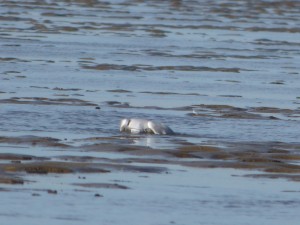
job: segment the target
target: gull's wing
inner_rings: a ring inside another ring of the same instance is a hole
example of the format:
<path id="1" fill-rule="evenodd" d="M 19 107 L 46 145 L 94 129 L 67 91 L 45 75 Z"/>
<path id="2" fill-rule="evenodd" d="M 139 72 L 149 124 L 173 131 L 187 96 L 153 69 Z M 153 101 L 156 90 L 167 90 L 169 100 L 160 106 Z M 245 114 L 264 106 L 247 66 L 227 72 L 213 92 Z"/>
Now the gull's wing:
<path id="1" fill-rule="evenodd" d="M 146 132 L 146 130 L 148 127 L 147 122 L 148 124 L 148 120 L 143 119 L 139 119 L 133 118 L 134 119 L 130 119 L 128 124 L 127 128 L 130 132 L 135 134 L 142 133 Z"/>
<path id="2" fill-rule="evenodd" d="M 172 129 L 165 125 L 161 123 L 156 123 L 152 121 L 149 121 L 148 124 L 148 128 L 155 134 L 174 134 L 174 131 L 173 133 Z"/>

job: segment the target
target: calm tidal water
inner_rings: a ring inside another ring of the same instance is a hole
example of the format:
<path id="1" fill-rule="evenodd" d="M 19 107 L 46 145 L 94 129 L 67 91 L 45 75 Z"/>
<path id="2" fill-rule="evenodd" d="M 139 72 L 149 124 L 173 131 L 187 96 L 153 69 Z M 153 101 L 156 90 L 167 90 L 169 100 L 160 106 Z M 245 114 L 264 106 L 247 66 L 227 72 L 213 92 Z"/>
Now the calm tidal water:
<path id="1" fill-rule="evenodd" d="M 44 0 L 2 0 L 0 4 L 0 137 L 17 137 L 30 136 L 57 138 L 75 148 L 67 151 L 57 148 L 29 147 L 22 142 L 20 148 L 8 141 L 1 142 L 0 153 L 25 154 L 49 157 L 53 160 L 64 155 L 126 159 L 128 155 L 93 152 L 85 149 L 77 150 L 82 143 L 96 137 L 98 142 L 133 146 L 148 147 L 152 149 L 172 149 L 186 145 L 243 146 L 250 143 L 265 147 L 280 143 L 299 155 L 300 121 L 300 63 L 300 1 L 240 1 L 226 0 L 218 1 L 198 0 L 148 1 L 138 0 L 108 1 L 86 0 L 60 1 Z M 75 211 L 68 213 L 60 213 L 76 204 L 79 194 L 71 185 L 78 176 L 73 174 L 69 175 L 25 176 L 28 180 L 38 181 L 0 193 L 7 206 L 0 207 L 0 217 L 6 224 L 22 220 L 26 224 L 75 224 L 96 224 L 97 211 L 104 211 L 102 224 L 140 224 L 144 217 L 148 218 L 144 224 L 243 224 L 284 224 L 289 217 L 289 224 L 296 224 L 299 208 L 298 188 L 295 183 L 283 179 L 274 181 L 231 177 L 235 172 L 242 176 L 247 172 L 230 170 L 194 169 L 162 164 L 174 173 L 168 177 L 171 185 L 163 180 L 168 178 L 164 175 L 151 174 L 149 179 L 144 179 L 145 174 L 138 175 L 125 172 L 101 175 L 106 182 L 122 181 L 131 185 L 128 196 L 123 190 L 105 190 L 101 206 L 90 199 L 94 196 L 85 193 Z M 148 118 L 158 120 L 170 126 L 177 134 L 173 136 L 139 136 L 123 135 L 119 133 L 119 120 L 125 117 Z M 29 213 L 25 207 L 14 208 L 19 200 L 23 205 L 32 204 L 35 210 L 46 201 L 53 201 L 51 196 L 43 195 L 33 200 L 31 194 L 46 188 L 58 189 L 65 194 L 55 196 L 63 203 L 58 209 L 50 208 L 39 216 Z M 229 218 L 228 223 L 213 216 L 219 213 Z M 99 180 L 98 175 L 86 175 L 91 183 Z M 202 181 L 207 176 L 213 176 L 207 181 L 209 185 Z M 279 188 L 269 191 L 276 182 Z M 130 219 L 133 214 L 139 215 L 134 219 Z M 228 180 L 233 181 L 232 185 L 227 185 Z M 268 209 L 267 215 L 261 212 Z M 138 202 L 136 196 L 142 196 Z M 153 219 L 152 214 L 159 214 Z"/>

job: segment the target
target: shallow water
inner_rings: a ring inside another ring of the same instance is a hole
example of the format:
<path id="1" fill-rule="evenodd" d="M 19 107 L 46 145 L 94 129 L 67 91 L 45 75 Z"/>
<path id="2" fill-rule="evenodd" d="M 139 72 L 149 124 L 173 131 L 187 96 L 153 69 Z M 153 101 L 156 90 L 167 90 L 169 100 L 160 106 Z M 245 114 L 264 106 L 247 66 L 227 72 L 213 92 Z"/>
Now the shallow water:
<path id="1" fill-rule="evenodd" d="M 165 175 L 155 173 L 145 179 L 143 172 L 112 172 L 100 176 L 107 182 L 116 179 L 129 181 L 130 190 L 101 189 L 101 206 L 90 192 L 84 193 L 90 188 L 80 187 L 84 192 L 76 192 L 71 183 L 77 183 L 78 174 L 36 175 L 20 172 L 12 175 L 32 181 L 19 186 L 1 184 L 6 191 L 0 193 L 7 205 L 0 210 L 1 221 L 9 223 L 21 220 L 25 224 L 69 223 L 92 224 L 98 211 L 106 212 L 101 221 L 106 224 L 139 224 L 147 216 L 149 224 L 217 224 L 221 222 L 214 215 L 218 214 L 229 217 L 228 224 L 252 224 L 255 217 L 255 224 L 283 224 L 289 217 L 293 225 L 300 219 L 295 212 L 299 209 L 296 183 L 286 179 L 231 177 L 234 173 L 248 174 L 254 171 L 206 169 L 207 165 L 182 164 L 187 161 L 218 161 L 212 167 L 226 167 L 221 163 L 240 161 L 250 163 L 249 159 L 239 159 L 244 153 L 249 157 L 256 153 L 265 160 L 278 159 L 297 176 L 300 170 L 289 165 L 299 165 L 300 95 L 299 80 L 300 62 L 300 5 L 298 1 L 208 1 L 204 0 L 188 1 L 140 1 L 130 0 L 105 2 L 83 0 L 67 1 L 3 0 L 0 5 L 0 152 L 47 157 L 49 161 L 77 160 L 85 160 L 85 156 L 94 158 L 90 162 L 122 163 L 126 166 L 146 160 L 151 160 L 144 164 L 155 167 L 154 160 L 167 160 L 159 165 L 168 169 L 173 173 Z M 119 133 L 119 120 L 125 117 L 133 117 L 155 119 L 168 125 L 177 133 L 173 136 L 129 135 Z M 209 155 L 190 152 L 187 159 L 185 153 L 179 158 L 176 151 L 184 146 L 214 146 L 222 149 L 222 155 Z M 31 202 L 36 210 L 46 201 L 52 201 L 53 196 L 63 203 L 59 208 L 46 210 L 39 216 L 35 216 L 23 207 L 15 208 L 17 200 L 26 206 Z M 86 207 L 77 207 L 71 214 L 61 212 L 77 204 L 79 196 Z M 195 186 L 207 186 L 201 182 L 206 176 L 213 185 L 188 192 Z M 266 161 L 264 165 L 254 165 L 256 169 L 267 171 L 274 170 Z M 47 196 L 47 189 L 59 189 L 59 194 Z M 38 197 L 31 196 L 36 188 L 42 190 Z M 98 174 L 91 174 L 90 180 L 97 183 Z M 1 164 L 14 164 L 5 157 Z M 174 168 L 181 165 L 186 175 Z M 40 137 L 56 138 L 60 141 L 45 140 Z M 241 185 L 238 193 L 235 197 L 235 185 Z M 208 197 L 196 200 L 195 195 Z M 267 207 L 269 213 L 261 214 Z M 21 158 L 21 164 L 29 162 Z M 227 187 L 227 179 L 233 183 Z M 159 214 L 155 219 L 151 214 Z M 135 220 L 129 215 L 136 215 Z M 135 196 L 143 196 L 140 200 Z"/>
<path id="2" fill-rule="evenodd" d="M 173 174 L 143 177 L 144 174 L 137 174 L 119 173 L 112 175 L 104 176 L 84 174 L 87 178 L 82 182 L 109 182 L 121 180 L 121 184 L 128 186 L 128 190 L 101 189 L 101 194 L 106 197 L 100 198 L 94 197 L 94 193 L 99 193 L 99 188 L 90 188 L 84 191 L 80 186 L 75 189 L 70 183 L 77 179 L 77 175 L 63 175 L 63 179 L 59 177 L 49 176 L 39 179 L 39 183 L 31 183 L 25 190 L 17 188 L 9 192 L 0 192 L 3 203 L 1 207 L 2 218 L 9 223 L 20 220 L 30 221 L 31 225 L 43 223 L 50 224 L 99 224 L 99 220 L 104 224 L 138 224 L 142 221 L 148 224 L 232 224 L 232 221 L 239 224 L 253 224 L 253 220 L 260 224 L 282 224 L 282 219 L 291 224 L 298 224 L 298 208 L 300 200 L 297 192 L 292 191 L 299 191 L 298 183 L 284 183 L 277 180 L 270 180 L 255 182 L 250 178 L 233 177 L 228 174 L 243 175 L 242 171 L 204 170 L 198 170 L 173 167 Z M 48 194 L 46 189 L 54 185 L 59 186 L 58 194 Z M 30 198 L 30 211 L 26 208 Z M 15 205 L 11 208 L 3 207 L 5 205 Z M 37 178 L 28 176 L 29 180 Z M 39 195 L 30 196 L 35 193 Z"/>

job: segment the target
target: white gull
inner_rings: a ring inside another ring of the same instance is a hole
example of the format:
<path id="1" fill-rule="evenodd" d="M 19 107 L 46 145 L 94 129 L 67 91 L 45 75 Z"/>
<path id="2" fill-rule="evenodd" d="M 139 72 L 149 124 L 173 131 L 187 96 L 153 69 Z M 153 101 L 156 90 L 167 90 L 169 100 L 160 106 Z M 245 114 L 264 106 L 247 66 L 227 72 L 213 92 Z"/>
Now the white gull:
<path id="1" fill-rule="evenodd" d="M 152 134 L 160 134 L 167 135 L 174 134 L 174 133 L 171 128 L 167 126 L 162 123 L 154 121 L 143 119 L 139 119 L 135 118 L 129 119 L 126 118 L 121 120 L 120 127 L 120 131 L 123 132 L 127 132 L 137 134 L 141 133 Z"/>

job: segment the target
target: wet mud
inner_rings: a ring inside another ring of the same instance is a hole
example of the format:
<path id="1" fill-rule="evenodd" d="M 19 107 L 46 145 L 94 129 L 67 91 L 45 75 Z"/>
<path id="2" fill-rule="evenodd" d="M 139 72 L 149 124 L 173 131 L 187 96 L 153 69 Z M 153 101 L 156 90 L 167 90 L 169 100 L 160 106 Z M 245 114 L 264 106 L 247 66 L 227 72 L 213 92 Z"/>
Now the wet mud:
<path id="1" fill-rule="evenodd" d="M 146 66 L 140 65 L 133 65 L 129 66 L 125 65 L 119 65 L 103 64 L 99 64 L 101 65 L 91 66 L 83 66 L 84 69 L 105 70 L 103 71 L 109 70 L 113 70 L 132 71 L 136 71 L 140 72 L 145 71 L 162 71 L 166 70 L 171 71 L 188 71 L 186 72 L 193 71 L 197 71 L 216 72 L 228 72 L 239 73 L 241 69 L 237 68 L 212 68 L 206 67 L 186 66 L 165 66 L 153 67 L 145 65 Z"/>
<path id="2" fill-rule="evenodd" d="M 78 99 L 66 98 L 68 99 L 62 98 L 54 99 L 35 97 L 23 97 L 25 98 L 20 98 L 2 99 L 0 102 L 0 104 L 20 104 L 39 105 L 63 105 L 82 106 L 97 106 L 97 104 L 90 103 L 83 100 Z"/>
<path id="3" fill-rule="evenodd" d="M 27 135 L 29 136 L 13 137 L 0 137 L 0 143 L 15 144 L 25 145 L 29 145 L 34 146 L 39 145 L 48 147 L 52 146 L 53 147 L 68 147 L 68 145 L 61 143 L 61 140 L 59 139 L 48 137 L 42 137 Z M 29 156 L 33 158 L 35 157 L 33 156 Z"/>
<path id="4" fill-rule="evenodd" d="M 169 1 L 98 1 L 94 0 L 24 1 L 2 0 L 0 6 L 0 191 L 3 202 L 0 215 L 1 221 L 12 224 L 22 220 L 24 224 L 41 223 L 77 222 L 81 224 L 98 224 L 100 211 L 103 224 L 124 224 L 137 225 L 149 218 L 148 224 L 247 224 L 255 218 L 254 223 L 279 225 L 285 223 L 294 224 L 299 221 L 299 199 L 294 193 L 299 193 L 300 155 L 299 131 L 300 127 L 299 67 L 300 55 L 300 3 L 296 1 L 235 1 L 231 0 L 215 1 L 202 0 L 192 1 L 173 0 Z M 171 127 L 176 133 L 170 136 L 121 134 L 118 129 L 121 118 L 145 118 L 162 122 Z M 53 212 L 40 207 L 46 202 L 52 203 Z M 135 219 L 124 216 L 113 216 L 111 212 L 117 211 L 124 215 L 135 215 Z M 41 211 L 39 218 L 32 212 Z"/>
<path id="5" fill-rule="evenodd" d="M 118 189 L 130 189 L 126 186 L 117 184 L 101 183 L 91 183 L 77 184 L 75 183 L 74 185 L 83 187 L 96 188 L 101 188 Z"/>
<path id="6" fill-rule="evenodd" d="M 154 149 L 144 146 L 133 146 L 123 141 L 118 143 L 117 139 L 122 139 L 123 136 L 112 138 L 92 138 L 73 140 L 81 144 L 72 145 L 68 145 L 68 150 L 85 152 L 83 156 L 61 155 L 55 155 L 51 157 L 39 157 L 31 155 L 22 154 L 4 153 L 0 154 L 0 160 L 4 162 L 0 166 L 1 170 L 5 173 L 10 172 L 12 177 L 19 175 L 22 172 L 40 174 L 56 173 L 60 174 L 69 173 L 106 173 L 119 171 L 119 170 L 131 172 L 150 173 L 159 173 L 168 172 L 167 165 L 178 165 L 190 167 L 205 168 L 226 168 L 256 170 L 267 172 L 267 173 L 296 174 L 300 173 L 300 165 L 294 164 L 300 162 L 300 155 L 299 153 L 300 145 L 296 144 L 278 143 L 222 143 L 223 147 L 217 147 L 217 142 L 213 145 L 197 145 L 189 143 L 171 149 L 167 148 L 163 149 Z M 37 137 L 27 137 L 1 138 L 1 144 L 11 145 L 11 144 L 23 146 L 25 151 L 27 145 L 36 145 L 48 148 L 54 148 L 65 149 L 66 146 L 57 144 L 60 140 L 35 136 Z M 93 152 L 102 153 L 112 153 L 117 155 L 121 153 L 124 157 L 116 159 L 103 157 L 88 156 Z M 90 141 L 100 142 L 96 144 L 82 144 Z M 109 141 L 109 143 L 103 143 L 103 141 Z M 142 164 L 140 167 L 134 164 Z M 150 165 L 160 165 L 158 166 L 148 166 Z M 277 175 L 272 175 L 273 179 Z"/>

